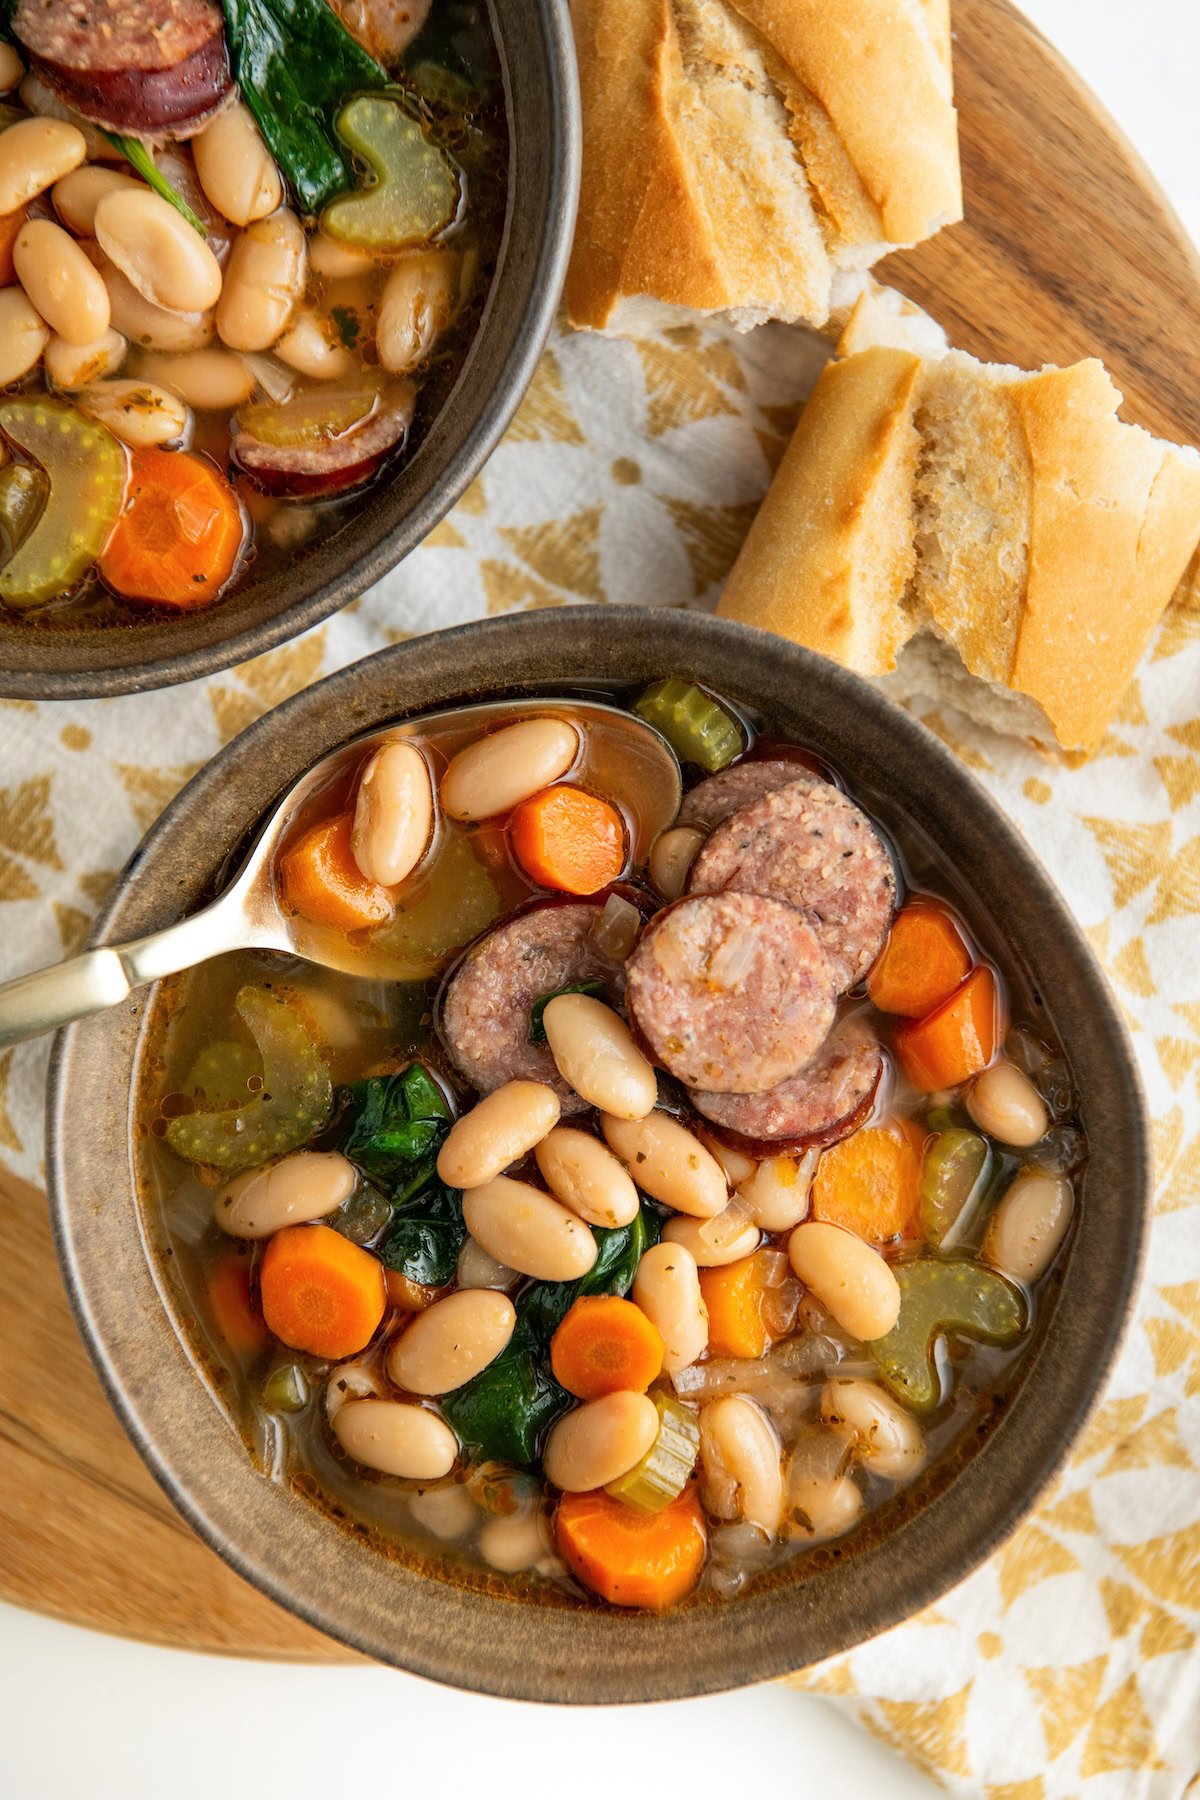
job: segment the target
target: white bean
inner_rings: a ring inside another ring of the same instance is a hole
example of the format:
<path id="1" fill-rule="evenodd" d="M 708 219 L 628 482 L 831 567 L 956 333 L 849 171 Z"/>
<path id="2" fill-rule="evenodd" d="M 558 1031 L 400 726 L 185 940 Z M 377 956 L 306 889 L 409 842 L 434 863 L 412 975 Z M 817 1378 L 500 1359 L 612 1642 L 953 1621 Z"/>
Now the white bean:
<path id="1" fill-rule="evenodd" d="M 105 258 L 98 265 L 109 297 L 112 325 L 130 341 L 149 349 L 167 352 L 188 352 L 211 344 L 215 328 L 212 312 L 174 312 L 154 305 L 143 297 L 114 265 Z"/>
<path id="2" fill-rule="evenodd" d="M 307 253 L 305 234 L 295 214 L 285 207 L 247 227 L 235 241 L 225 273 L 225 279 L 216 315 L 217 332 L 228 348 L 254 353 L 271 348 L 282 335 L 303 292 L 306 275 Z"/>
<path id="3" fill-rule="evenodd" d="M 659 1109 L 636 1121 L 602 1115 L 601 1124 L 606 1141 L 625 1164 L 642 1190 L 673 1210 L 706 1220 L 723 1211 L 729 1199 L 725 1175 L 712 1155 L 695 1136 L 669 1114 Z"/>
<path id="4" fill-rule="evenodd" d="M 522 801 L 562 778 L 573 766 L 581 745 L 577 728 L 561 719 L 532 717 L 484 736 L 457 753 L 449 764 L 441 783 L 441 802 L 448 817 L 464 821 L 476 821 L 510 811 Z"/>
<path id="5" fill-rule="evenodd" d="M 483 1370 L 506 1348 L 516 1323 L 516 1313 L 511 1301 L 503 1294 L 480 1288 L 452 1294 L 416 1315 L 388 1352 L 387 1372 L 395 1387 L 420 1395 L 438 1395 L 454 1391 Z"/>
<path id="6" fill-rule="evenodd" d="M 1073 1192 L 1070 1180 L 1031 1168 L 1021 1171 L 1009 1186 L 988 1223 L 982 1246 L 983 1257 L 1001 1272 L 1023 1282 L 1034 1283 L 1045 1273 L 1060 1249 L 1069 1227 L 1073 1208 Z"/>
<path id="7" fill-rule="evenodd" d="M 419 750 L 410 743 L 398 741 L 383 745 L 372 758 L 359 782 L 352 835 L 352 851 L 360 871 L 366 879 L 388 887 L 400 885 L 416 868 L 431 843 L 434 823 L 433 787 L 429 769 Z"/>
<path id="8" fill-rule="evenodd" d="M 590 1230 L 583 1222 L 547 1194 L 525 1182 L 499 1176 L 483 1186 L 469 1191 L 463 1197 L 464 1218 L 470 1235 L 497 1261 L 539 1280 L 569 1281 L 586 1274 L 596 1260 L 597 1246 Z"/>
<path id="9" fill-rule="evenodd" d="M 0 289 L 0 389 L 20 379 L 37 365 L 50 338 L 50 331 L 18 285 Z"/>
<path id="10" fill-rule="evenodd" d="M 810 1200 L 810 1190 L 820 1152 L 810 1151 L 799 1159 L 783 1156 L 771 1158 L 758 1165 L 749 1177 L 738 1182 L 737 1191 L 749 1206 L 762 1229 L 772 1234 L 790 1230 L 807 1216 Z"/>
<path id="11" fill-rule="evenodd" d="M 74 346 L 92 344 L 109 329 L 110 315 L 108 295 L 101 277 L 74 239 L 59 225 L 45 219 L 26 220 L 13 245 L 13 263 L 18 278 L 32 304 L 52 330 Z"/>
<path id="12" fill-rule="evenodd" d="M 589 1224 L 612 1229 L 630 1224 L 639 1212 L 639 1200 L 635 1184 L 617 1158 L 597 1138 L 574 1127 L 557 1126 L 537 1145 L 534 1152 L 539 1170 L 555 1198 Z"/>
<path id="13" fill-rule="evenodd" d="M 981 1073 L 968 1089 L 965 1102 L 967 1112 L 979 1128 L 1000 1143 L 1016 1147 L 1029 1147 L 1041 1140 L 1049 1128 L 1049 1116 L 1045 1103 L 1029 1078 L 1011 1062 L 999 1061 Z"/>
<path id="14" fill-rule="evenodd" d="M 362 1465 L 403 1479 L 436 1480 L 449 1473 L 458 1455 L 458 1442 L 452 1430 L 438 1414 L 417 1405 L 387 1400 L 367 1399 L 349 1401 L 338 1410 L 332 1421 L 333 1432 L 348 1455 Z"/>
<path id="15" fill-rule="evenodd" d="M 88 148 L 82 132 L 73 125 L 51 118 L 30 117 L 17 122 L 0 133 L 0 214 L 6 215 L 16 211 L 84 162 Z"/>
<path id="16" fill-rule="evenodd" d="M 25 73 L 24 67 L 18 54 L 12 44 L 4 42 L 0 44 L 0 92 L 9 93 L 19 85 Z"/>
<path id="17" fill-rule="evenodd" d="M 655 1404 L 644 1394 L 621 1390 L 577 1407 L 554 1424 L 547 1438 L 542 1461 L 547 1480 L 565 1492 L 590 1492 L 617 1480 L 635 1466 L 650 1449 L 658 1436 L 659 1416 Z"/>
<path id="18" fill-rule="evenodd" d="M 652 1111 L 657 1098 L 657 1079 L 653 1067 L 636 1046 L 628 1027 L 613 1010 L 598 999 L 584 994 L 561 994 L 550 1000 L 543 1010 L 543 1028 L 558 1071 L 571 1088 L 589 1104 L 621 1120 L 639 1121 Z"/>
<path id="19" fill-rule="evenodd" d="M 925 1437 L 917 1420 L 877 1383 L 868 1380 L 835 1378 L 827 1381 L 821 1393 L 820 1410 L 823 1422 L 837 1436 L 852 1446 L 859 1461 L 874 1473 L 894 1481 L 908 1481 L 918 1474 L 926 1461 Z"/>
<path id="20" fill-rule="evenodd" d="M 243 227 L 274 212 L 282 204 L 283 192 L 279 171 L 248 108 L 240 100 L 224 108 L 190 143 L 199 182 L 208 200 L 225 218 Z"/>
<path id="21" fill-rule="evenodd" d="M 284 363 L 306 377 L 317 380 L 345 379 L 357 366 L 357 358 L 338 338 L 336 330 L 315 308 L 300 306 L 295 312 L 287 329 L 274 345 L 274 354 Z"/>
<path id="22" fill-rule="evenodd" d="M 332 1370 L 326 1384 L 325 1397 L 326 1416 L 331 1423 L 344 1405 L 354 1400 L 382 1397 L 382 1381 L 374 1363 L 356 1359 L 338 1365 Z"/>
<path id="23" fill-rule="evenodd" d="M 324 280 L 336 281 L 351 280 L 372 270 L 377 262 L 370 252 L 355 246 L 343 245 L 318 230 L 310 234 L 308 244 L 310 265 L 314 273 Z"/>
<path id="24" fill-rule="evenodd" d="M 79 131 L 84 140 L 88 160 L 95 162 L 114 162 L 125 164 L 124 153 L 113 144 L 100 129 L 87 121 L 58 97 L 36 74 L 31 71 L 26 73 L 20 84 L 19 98 L 29 112 L 40 118 L 55 120 L 68 124 Z"/>
<path id="25" fill-rule="evenodd" d="M 814 1544 L 836 1538 L 846 1533 L 857 1523 L 864 1510 L 864 1500 L 861 1490 L 849 1474 L 828 1478 L 806 1475 L 793 1475 L 788 1482 L 786 1501 L 790 1536 L 802 1538 Z"/>
<path id="26" fill-rule="evenodd" d="M 427 358 L 441 333 L 450 325 L 456 306 L 459 262 L 456 254 L 443 249 L 406 254 L 391 271 L 382 292 L 376 328 L 376 346 L 381 365 L 391 373 L 408 374 Z"/>
<path id="27" fill-rule="evenodd" d="M 222 291 L 221 269 L 214 254 L 198 231 L 165 198 L 141 186 L 130 189 L 116 189 L 101 197 L 95 209 L 94 228 L 97 241 L 109 260 L 124 274 L 138 293 L 152 304 L 176 312 L 202 313 L 215 306 Z"/>
<path id="28" fill-rule="evenodd" d="M 779 1532 L 783 1511 L 784 1489 L 779 1438 L 769 1419 L 753 1401 L 741 1395 L 731 1395 L 705 1405 L 700 1415 L 700 1456 L 706 1483 L 718 1488 L 731 1479 L 736 1491 L 736 1515 L 774 1535 Z"/>
<path id="29" fill-rule="evenodd" d="M 418 1525 L 444 1541 L 453 1541 L 468 1535 L 478 1518 L 478 1510 L 464 1484 L 453 1482 L 420 1490 L 412 1494 L 409 1504 L 410 1513 Z"/>
<path id="30" fill-rule="evenodd" d="M 298 1151 L 267 1167 L 253 1170 L 239 1176 L 217 1196 L 213 1209 L 217 1224 L 230 1235 L 246 1239 L 266 1238 L 285 1226 L 311 1222 L 338 1210 L 353 1194 L 358 1179 L 353 1165 L 338 1152 Z"/>
<path id="31" fill-rule="evenodd" d="M 718 1247 L 709 1243 L 702 1235 L 703 1220 L 683 1215 L 677 1215 L 667 1221 L 662 1232 L 662 1241 L 685 1247 L 693 1257 L 699 1267 L 721 1267 L 740 1260 L 756 1251 L 761 1240 L 761 1234 L 757 1225 L 751 1221 L 735 1236 Z"/>
<path id="32" fill-rule="evenodd" d="M 190 413 L 178 396 L 149 382 L 118 378 L 95 383 L 77 391 L 76 403 L 81 411 L 103 425 L 121 441 L 135 448 L 180 443 L 187 435 Z"/>
<path id="33" fill-rule="evenodd" d="M 55 183 L 52 192 L 53 203 L 63 224 L 79 238 L 94 237 L 95 210 L 100 200 L 110 192 L 140 188 L 142 184 L 125 171 L 92 164 L 87 164 L 71 172 Z"/>
<path id="34" fill-rule="evenodd" d="M 451 1188 L 474 1189 L 486 1184 L 529 1153 L 556 1126 L 561 1110 L 557 1095 L 547 1084 L 519 1079 L 505 1083 L 475 1105 L 455 1123 L 442 1146 L 437 1159 L 438 1174 Z"/>
<path id="35" fill-rule="evenodd" d="M 516 1286 L 521 1279 L 520 1274 L 492 1257 L 468 1235 L 459 1254 L 456 1276 L 459 1289 L 484 1289 L 507 1290 Z"/>
<path id="36" fill-rule="evenodd" d="M 793 1271 L 847 1333 L 865 1342 L 884 1336 L 896 1322 L 900 1306 L 900 1290 L 895 1275 L 880 1253 L 851 1231 L 823 1221 L 810 1221 L 799 1224 L 792 1232 L 787 1250 Z"/>
<path id="37" fill-rule="evenodd" d="M 512 1574 L 534 1569 L 552 1552 L 546 1521 L 539 1512 L 530 1512 L 522 1515 L 491 1517 L 481 1528 L 477 1542 L 478 1553 L 491 1567 L 503 1573 Z"/>
<path id="38" fill-rule="evenodd" d="M 52 336 L 45 350 L 45 370 L 51 385 L 68 392 L 72 392 L 115 374 L 123 363 L 128 347 L 126 339 L 110 327 L 96 342 L 78 347 L 57 336 Z"/>
<path id="39" fill-rule="evenodd" d="M 682 826 L 672 828 L 662 833 L 655 841 L 650 853 L 649 870 L 654 885 L 667 900 L 676 900 L 684 891 L 691 866 L 700 848 L 705 841 L 705 834 L 691 827 Z"/>
<path id="40" fill-rule="evenodd" d="M 702 1130 L 699 1134 L 703 1142 L 724 1172 L 730 1185 L 736 1188 L 752 1177 L 758 1165 L 753 1158 L 724 1144 L 714 1136 Z"/>
<path id="41" fill-rule="evenodd" d="M 138 367 L 143 375 L 176 394 L 188 405 L 197 410 L 220 411 L 237 407 L 249 399 L 255 388 L 255 379 L 239 355 L 233 352 L 217 348 L 206 348 L 175 354 L 150 353 L 141 357 Z"/>
<path id="42" fill-rule="evenodd" d="M 700 1287 L 696 1262 L 685 1246 L 661 1243 L 646 1251 L 640 1259 L 632 1290 L 632 1298 L 660 1333 L 665 1345 L 663 1368 L 668 1375 L 691 1366 L 705 1353 L 708 1336 L 708 1318 Z"/>

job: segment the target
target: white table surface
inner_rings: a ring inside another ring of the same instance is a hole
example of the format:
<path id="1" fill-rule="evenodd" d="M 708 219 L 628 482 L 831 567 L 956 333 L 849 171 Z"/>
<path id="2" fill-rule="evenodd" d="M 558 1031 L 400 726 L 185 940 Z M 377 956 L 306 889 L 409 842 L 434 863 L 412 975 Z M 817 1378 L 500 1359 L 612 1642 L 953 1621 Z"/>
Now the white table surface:
<path id="1" fill-rule="evenodd" d="M 195 1656 L 104 1637 L 0 1605 L 0 1800 L 236 1800 L 282 1793 L 290 1800 L 353 1794 L 409 1795 L 427 1783 L 452 1795 L 472 1777 L 496 1800 L 510 1800 L 550 1784 L 579 1800 L 611 1794 L 618 1781 L 644 1793 L 742 1795 L 763 1775 L 786 1800 L 834 1791 L 863 1800 L 926 1800 L 940 1791 L 819 1700 L 774 1685 L 668 1707 L 632 1707 L 617 1713 L 529 1707 L 461 1694 L 385 1669 L 308 1669 Z M 1143 153 L 1195 237 L 1200 237 L 1200 131 L 1195 110 L 1200 51 L 1200 0 L 1140 0 L 1131 18 L 1128 0 L 1025 0 L 1025 10 L 1075 63 Z"/>

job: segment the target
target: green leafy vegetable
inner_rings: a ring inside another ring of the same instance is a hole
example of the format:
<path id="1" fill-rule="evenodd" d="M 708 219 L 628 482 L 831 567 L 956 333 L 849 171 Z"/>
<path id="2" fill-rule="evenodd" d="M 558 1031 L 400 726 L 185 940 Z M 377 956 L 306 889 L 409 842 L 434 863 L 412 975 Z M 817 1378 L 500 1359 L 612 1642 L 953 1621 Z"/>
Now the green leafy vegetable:
<path id="1" fill-rule="evenodd" d="M 461 1192 L 436 1180 L 410 1200 L 396 1215 L 390 1230 L 378 1252 L 385 1266 L 419 1284 L 440 1287 L 452 1282 L 466 1233 L 463 1217 Z"/>
<path id="2" fill-rule="evenodd" d="M 306 213 L 314 214 L 351 183 L 352 175 L 335 140 L 330 119 L 349 92 L 386 87 L 388 75 L 350 34 L 325 0 L 222 0 L 235 78 L 275 159 L 282 168 Z"/>
<path id="3" fill-rule="evenodd" d="M 451 1126 L 450 1110 L 442 1090 L 423 1066 L 416 1062 L 398 1073 L 364 1080 L 347 1089 L 348 1108 L 337 1147 L 391 1200 L 402 1205 L 435 1177 L 437 1154 Z"/>
<path id="4" fill-rule="evenodd" d="M 374 1187 L 365 1184 L 356 1195 L 325 1222 L 352 1242 L 364 1245 L 369 1243 L 382 1232 L 392 1219 L 395 1209 L 392 1203 Z"/>
<path id="5" fill-rule="evenodd" d="M 174 186 L 158 169 L 148 148 L 142 140 L 104 130 L 103 134 L 160 197 L 168 201 L 203 238 L 208 239 L 207 227 Z"/>
<path id="6" fill-rule="evenodd" d="M 970 1260 L 948 1261 L 923 1258 L 894 1266 L 902 1297 L 899 1315 L 893 1330 L 866 1346 L 878 1365 L 881 1378 L 900 1401 L 918 1411 L 933 1411 L 941 1400 L 941 1383 L 935 1360 L 936 1342 L 947 1333 L 962 1333 L 987 1343 L 1004 1344 L 1013 1341 L 1026 1327 L 1026 1306 L 1018 1289 L 994 1271 Z"/>
<path id="7" fill-rule="evenodd" d="M 358 95 L 340 110 L 335 123 L 338 137 L 371 172 L 368 184 L 329 203 L 321 218 L 322 229 L 335 240 L 379 252 L 392 252 L 428 243 L 452 225 L 459 211 L 461 188 L 459 174 L 447 155 L 427 137 L 418 118 L 394 95 Z"/>
<path id="8" fill-rule="evenodd" d="M 681 678 L 665 678 L 649 686 L 634 704 L 633 710 L 666 738 L 681 762 L 692 762 L 708 773 L 717 772 L 743 753 L 745 745 L 741 728 L 732 716 L 701 688 Z"/>
<path id="9" fill-rule="evenodd" d="M 602 997 L 606 987 L 601 979 L 586 982 L 562 987 L 546 993 L 535 1002 L 530 1012 L 530 1026 L 528 1037 L 529 1043 L 538 1044 L 546 1042 L 544 1022 L 544 1011 L 552 999 L 569 994 L 582 994 L 594 997 Z"/>

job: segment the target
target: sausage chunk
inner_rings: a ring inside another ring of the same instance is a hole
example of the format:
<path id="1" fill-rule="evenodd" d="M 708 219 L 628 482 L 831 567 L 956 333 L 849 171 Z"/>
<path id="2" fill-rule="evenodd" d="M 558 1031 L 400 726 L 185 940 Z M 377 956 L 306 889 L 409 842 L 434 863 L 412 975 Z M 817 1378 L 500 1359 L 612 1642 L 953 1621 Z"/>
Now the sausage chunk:
<path id="1" fill-rule="evenodd" d="M 311 442 L 285 446 L 268 442 L 242 427 L 235 416 L 231 444 L 232 459 L 264 492 L 288 498 L 343 492 L 363 482 L 377 470 L 384 459 L 404 444 L 412 417 L 416 392 L 409 387 L 400 387 L 360 424 L 338 436 L 314 436 Z"/>
<path id="2" fill-rule="evenodd" d="M 629 961 L 626 1002 L 630 1021 L 654 1059 L 688 1087 L 720 1092 L 757 1093 L 772 1088 L 805 1065 L 823 1042 L 834 1020 L 834 976 L 813 931 L 800 913 L 783 903 L 751 894 L 733 892 L 684 898 L 654 917 Z"/>
<path id="3" fill-rule="evenodd" d="M 884 1054 L 872 1028 L 859 1016 L 848 1017 L 837 1026 L 811 1063 L 797 1075 L 762 1094 L 715 1093 L 691 1090 L 692 1103 L 721 1139 L 753 1155 L 770 1156 L 781 1152 L 828 1145 L 852 1134 L 869 1114 L 884 1068 Z"/>
<path id="4" fill-rule="evenodd" d="M 465 1080 L 485 1094 L 511 1079 L 530 1079 L 546 1083 L 558 1094 L 564 1114 L 586 1109 L 586 1103 L 561 1079 L 548 1045 L 529 1042 L 531 1010 L 537 1001 L 557 990 L 597 980 L 604 982 L 606 997 L 616 1003 L 623 987 L 623 971 L 596 951 L 589 934 L 604 909 L 601 902 L 558 904 L 552 902 L 528 909 L 491 930 L 467 952 L 445 988 L 440 1010 L 439 1029 L 453 1063 Z"/>
<path id="5" fill-rule="evenodd" d="M 30 54 L 33 70 L 65 103 L 96 124 L 116 133 L 187 136 L 200 129 L 224 101 L 232 86 L 225 44 L 222 14 L 215 0 L 19 0 L 13 19 L 13 33 Z"/>
<path id="6" fill-rule="evenodd" d="M 709 832 L 734 814 L 770 792 L 807 776 L 807 771 L 796 763 L 777 759 L 738 762 L 701 781 L 685 795 L 676 822 L 677 826 L 687 826 Z"/>
<path id="7" fill-rule="evenodd" d="M 757 893 L 789 903 L 807 915 L 834 971 L 837 990 L 844 991 L 863 979 L 885 944 L 896 904 L 896 877 L 889 853 L 865 814 L 844 794 L 826 782 L 804 779 L 792 781 L 736 812 L 716 828 L 691 868 L 689 892 L 700 893 L 730 890 Z"/>

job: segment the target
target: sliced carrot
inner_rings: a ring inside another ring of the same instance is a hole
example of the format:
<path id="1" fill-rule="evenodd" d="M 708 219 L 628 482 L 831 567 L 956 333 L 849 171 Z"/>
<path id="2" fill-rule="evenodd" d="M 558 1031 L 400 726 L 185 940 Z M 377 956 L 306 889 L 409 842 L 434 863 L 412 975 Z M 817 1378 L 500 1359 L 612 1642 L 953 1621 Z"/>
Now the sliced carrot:
<path id="1" fill-rule="evenodd" d="M 895 1048 L 904 1071 L 912 1085 L 924 1093 L 953 1088 L 980 1072 L 992 1061 L 1005 1030 L 1003 1001 L 993 969 L 981 964 L 949 998 L 925 1018 L 903 1024 L 895 1034 Z"/>
<path id="2" fill-rule="evenodd" d="M 512 814 L 510 825 L 512 847 L 527 875 L 541 886 L 578 894 L 592 894 L 620 877 L 625 861 L 625 829 L 620 815 L 610 803 L 577 787 L 559 785 L 544 790 L 521 803 Z"/>
<path id="3" fill-rule="evenodd" d="M 426 1310 L 449 1290 L 416 1283 L 396 1270 L 385 1269 L 385 1287 L 389 1304 L 400 1311 L 413 1314 Z"/>
<path id="4" fill-rule="evenodd" d="M 263 1313 L 267 1326 L 284 1345 L 322 1357 L 341 1358 L 356 1354 L 367 1345 L 382 1320 L 386 1305 L 384 1270 L 377 1258 L 325 1225 L 297 1225 L 278 1231 L 270 1240 L 262 1263 L 261 1286 Z"/>
<path id="5" fill-rule="evenodd" d="M 702 1296 L 708 1312 L 708 1350 L 711 1355 L 721 1357 L 760 1358 L 776 1339 L 767 1319 L 765 1303 L 775 1276 L 776 1258 L 759 1251 L 747 1257 L 723 1266 L 699 1269 L 699 1278 Z"/>
<path id="6" fill-rule="evenodd" d="M 213 1321 L 228 1347 L 238 1356 L 248 1358 L 263 1353 L 269 1345 L 270 1337 L 252 1288 L 249 1259 L 231 1245 L 219 1254 L 207 1278 L 207 1298 Z"/>
<path id="7" fill-rule="evenodd" d="M 152 448 L 131 452 L 131 468 L 124 506 L 98 564 L 105 583 L 123 598 L 185 610 L 203 607 L 216 598 L 237 568 L 245 536 L 245 523 L 236 493 L 218 469 L 205 459 L 187 452 Z"/>
<path id="8" fill-rule="evenodd" d="M 870 998 L 881 1011 L 917 1018 L 924 1017 L 953 993 L 971 969 L 971 954 L 952 912 L 939 902 L 927 896 L 919 896 L 905 905 L 895 918 L 887 944 L 868 976 L 867 986 Z"/>
<path id="9" fill-rule="evenodd" d="M 600 1491 L 564 1495 L 555 1517 L 557 1541 L 565 1560 L 583 1584 L 613 1605 L 663 1611 L 683 1598 L 694 1587 L 703 1567 L 706 1550 L 706 1528 L 694 1491 L 690 1488 L 660 1511 L 648 1514 Z"/>
<path id="10" fill-rule="evenodd" d="M 284 897 L 290 906 L 312 922 L 345 931 L 364 929 L 387 922 L 393 915 L 394 904 L 388 890 L 363 876 L 352 854 L 353 817 L 348 813 L 312 826 L 283 857 L 280 865 Z"/>
<path id="11" fill-rule="evenodd" d="M 644 1392 L 661 1371 L 665 1347 L 662 1335 L 636 1304 L 614 1295 L 583 1296 L 575 1300 L 551 1340 L 551 1365 L 556 1380 L 570 1393 L 585 1401 L 623 1390 Z"/>
<path id="12" fill-rule="evenodd" d="M 879 1244 L 898 1238 L 915 1238 L 920 1236 L 920 1199 L 919 1188 L 923 1134 L 908 1121 L 892 1120 L 880 1126 L 865 1127 L 822 1153 L 812 1186 L 812 1217 L 847 1228 L 871 1243 Z"/>

